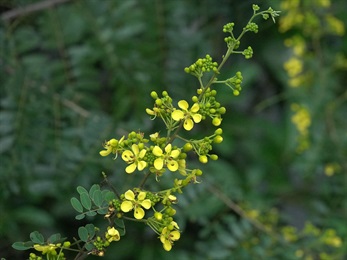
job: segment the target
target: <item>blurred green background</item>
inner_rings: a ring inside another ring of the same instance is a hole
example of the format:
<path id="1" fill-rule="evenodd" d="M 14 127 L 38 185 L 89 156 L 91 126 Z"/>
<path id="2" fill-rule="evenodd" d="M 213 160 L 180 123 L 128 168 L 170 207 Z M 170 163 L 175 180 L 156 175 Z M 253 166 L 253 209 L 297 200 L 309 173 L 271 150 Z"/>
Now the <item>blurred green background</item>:
<path id="1" fill-rule="evenodd" d="M 229 89 L 218 87 L 218 99 L 228 109 L 222 125 L 224 142 L 214 149 L 221 159 L 201 167 L 204 173 L 201 184 L 188 187 L 177 206 L 177 218 L 183 234 L 170 253 L 165 252 L 159 240 L 147 226 L 129 224 L 126 236 L 108 250 L 105 259 L 346 259 L 347 175 L 347 40 L 345 36 L 347 5 L 344 0 L 281 1 L 215 0 L 166 1 L 160 0 L 85 0 L 57 1 L 27 0 L 0 0 L 1 15 L 0 36 L 0 256 L 9 259 L 25 259 L 29 254 L 11 249 L 12 242 L 29 240 L 29 233 L 36 229 L 47 236 L 55 232 L 70 238 L 77 235 L 77 227 L 88 222 L 74 220 L 75 212 L 70 204 L 70 198 L 76 195 L 76 186 L 81 185 L 87 188 L 102 180 L 101 172 L 105 171 L 115 186 L 126 189 L 134 183 L 136 175 L 124 176 L 117 161 L 99 156 L 104 140 L 118 138 L 132 130 L 150 133 L 161 128 L 161 124 L 151 121 L 144 109 L 153 105 L 149 93 L 153 90 L 159 92 L 166 90 L 177 101 L 193 94 L 197 87 L 197 80 L 182 70 L 207 53 L 219 62 L 226 49 L 222 27 L 229 22 L 234 22 L 239 33 L 252 14 L 252 3 L 259 4 L 262 9 L 270 7 L 283 12 L 277 22 L 257 20 L 260 30 L 243 38 L 241 49 L 253 46 L 254 56 L 250 61 L 235 55 L 223 69 L 223 76 L 233 75 L 240 69 L 244 78 L 243 91 L 239 97 L 234 97 Z M 22 7 L 40 7 L 31 12 Z M 214 131 L 201 129 L 202 136 Z"/>

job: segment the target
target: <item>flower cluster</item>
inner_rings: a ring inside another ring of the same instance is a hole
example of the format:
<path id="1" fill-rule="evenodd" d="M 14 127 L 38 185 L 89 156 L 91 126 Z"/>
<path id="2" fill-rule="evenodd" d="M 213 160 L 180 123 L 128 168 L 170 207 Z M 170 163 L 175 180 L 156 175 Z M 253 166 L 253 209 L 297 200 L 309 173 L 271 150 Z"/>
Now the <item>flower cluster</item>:
<path id="1" fill-rule="evenodd" d="M 185 72 L 193 75 L 197 77 L 197 78 L 201 78 L 203 76 L 204 72 L 208 72 L 210 71 L 217 72 L 218 70 L 218 63 L 213 61 L 211 56 L 207 54 L 205 57 L 206 58 L 201 58 L 196 61 L 195 63 L 184 69 Z"/>

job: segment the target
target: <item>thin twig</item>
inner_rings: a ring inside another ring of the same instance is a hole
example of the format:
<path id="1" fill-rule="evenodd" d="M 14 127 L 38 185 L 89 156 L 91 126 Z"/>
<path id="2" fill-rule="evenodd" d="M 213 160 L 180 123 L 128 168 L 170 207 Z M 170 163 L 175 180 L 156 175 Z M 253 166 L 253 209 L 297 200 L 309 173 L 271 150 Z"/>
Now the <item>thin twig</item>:
<path id="1" fill-rule="evenodd" d="M 22 16 L 28 15 L 32 13 L 53 7 L 55 5 L 65 3 L 72 0 L 47 0 L 40 2 L 25 6 L 26 7 L 20 7 L 6 12 L 1 15 L 1 20 L 6 21 L 17 17 Z"/>

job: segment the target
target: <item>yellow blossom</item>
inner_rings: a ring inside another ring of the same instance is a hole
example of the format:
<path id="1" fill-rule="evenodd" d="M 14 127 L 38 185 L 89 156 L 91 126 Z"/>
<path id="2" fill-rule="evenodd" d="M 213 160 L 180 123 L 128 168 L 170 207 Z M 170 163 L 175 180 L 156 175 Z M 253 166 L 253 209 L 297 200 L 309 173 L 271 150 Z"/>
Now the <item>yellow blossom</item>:
<path id="1" fill-rule="evenodd" d="M 123 142 L 124 138 L 124 135 L 119 141 L 115 139 L 114 138 L 108 141 L 103 145 L 106 150 L 101 151 L 98 153 L 102 156 L 106 156 L 110 154 L 111 152 L 116 153 L 117 153 L 117 149 L 119 145 Z"/>
<path id="2" fill-rule="evenodd" d="M 115 241 L 119 241 L 120 239 L 120 235 L 118 230 L 113 227 L 112 228 L 108 228 L 106 235 L 107 240 L 110 242 Z"/>
<path id="3" fill-rule="evenodd" d="M 173 145 L 169 144 L 164 148 L 165 151 L 165 155 L 162 149 L 158 146 L 155 146 L 152 151 L 154 155 L 158 157 L 159 158 L 156 158 L 154 162 L 154 166 L 156 170 L 160 170 L 164 168 L 163 167 L 165 164 L 169 170 L 172 171 L 177 171 L 179 167 L 179 162 L 178 164 L 177 159 L 180 153 L 180 150 L 176 149 L 172 151 L 172 146 Z"/>
<path id="4" fill-rule="evenodd" d="M 144 217 L 145 213 L 142 207 L 148 210 L 151 206 L 151 201 L 148 199 L 146 199 L 146 192 L 139 192 L 136 199 L 134 192 L 130 190 L 128 190 L 124 195 L 124 196 L 126 200 L 123 201 L 121 205 L 121 210 L 124 212 L 128 212 L 134 209 L 134 217 L 137 219 L 141 219 Z"/>
<path id="5" fill-rule="evenodd" d="M 339 36 L 343 36 L 345 33 L 345 27 L 343 22 L 337 18 L 332 15 L 328 14 L 329 15 L 326 15 L 325 19 L 328 25 L 329 30 L 333 33 Z"/>
<path id="6" fill-rule="evenodd" d="M 288 61 L 284 63 L 284 68 L 287 72 L 290 77 L 294 77 L 300 73 L 301 73 L 303 69 L 303 65 L 301 60 L 295 57 L 293 57 L 288 60 Z"/>
<path id="7" fill-rule="evenodd" d="M 137 144 L 133 144 L 132 147 L 132 151 L 128 150 L 124 151 L 122 154 L 122 159 L 129 164 L 126 168 L 125 171 L 129 174 L 135 171 L 137 169 L 136 168 L 140 171 L 141 171 L 147 166 L 147 162 L 141 159 L 145 158 L 144 157 L 146 153 L 146 151 L 145 149 L 139 150 L 139 146 Z"/>
<path id="8" fill-rule="evenodd" d="M 42 251 L 42 254 L 46 254 L 47 253 L 52 254 L 56 254 L 55 248 L 56 250 L 57 246 L 58 245 L 53 244 L 43 245 L 35 244 L 34 247 L 34 249 L 38 251 Z"/>
<path id="9" fill-rule="evenodd" d="M 164 227 L 162 231 L 160 236 L 160 240 L 163 244 L 163 248 L 167 251 L 170 251 L 172 248 L 173 243 L 179 239 L 180 237 L 180 233 L 178 230 L 179 228 L 176 222 L 172 221 L 168 227 Z"/>
<path id="10" fill-rule="evenodd" d="M 183 100 L 182 100 L 178 102 L 178 106 L 182 109 L 177 109 L 173 111 L 171 115 L 174 120 L 177 121 L 184 120 L 184 122 L 183 126 L 185 130 L 190 131 L 194 126 L 194 122 L 199 123 L 203 116 L 197 113 L 198 112 L 200 108 L 198 103 L 194 103 L 194 105 L 188 111 L 189 106 L 187 101 Z"/>

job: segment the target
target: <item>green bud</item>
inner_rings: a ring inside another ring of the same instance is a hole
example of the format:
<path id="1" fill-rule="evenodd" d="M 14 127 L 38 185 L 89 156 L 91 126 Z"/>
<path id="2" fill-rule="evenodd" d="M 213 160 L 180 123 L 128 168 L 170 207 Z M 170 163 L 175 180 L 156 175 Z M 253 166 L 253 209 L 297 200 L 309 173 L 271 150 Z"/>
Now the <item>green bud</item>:
<path id="1" fill-rule="evenodd" d="M 218 160 L 218 155 L 214 154 L 213 154 L 211 155 L 210 156 L 211 160 L 215 160 L 213 161 Z"/>
<path id="2" fill-rule="evenodd" d="M 237 96 L 241 93 L 237 90 L 234 90 L 233 92 L 234 96 Z"/>
<path id="3" fill-rule="evenodd" d="M 196 103 L 199 101 L 197 96 L 193 96 L 192 99 L 193 102 Z"/>
<path id="4" fill-rule="evenodd" d="M 212 124 L 215 126 L 219 126 L 221 123 L 221 119 L 217 117 L 215 117 L 214 119 L 213 117 Z"/>
<path id="5" fill-rule="evenodd" d="M 158 98 L 158 94 L 154 91 L 153 90 L 150 94 L 153 99 L 157 99 Z"/>
<path id="6" fill-rule="evenodd" d="M 191 151 L 193 147 L 191 143 L 186 143 L 183 147 L 184 152 L 188 152 Z"/>
<path id="7" fill-rule="evenodd" d="M 208 159 L 206 155 L 200 155 L 199 157 L 199 161 L 202 163 L 206 164 L 208 161 Z"/>
<path id="8" fill-rule="evenodd" d="M 226 112 L 226 108 L 224 107 L 220 107 L 218 110 L 219 113 L 221 114 L 225 114 Z"/>
<path id="9" fill-rule="evenodd" d="M 223 141 L 223 137 L 219 135 L 218 135 L 214 137 L 213 142 L 219 144 L 217 143 L 221 143 Z"/>
<path id="10" fill-rule="evenodd" d="M 217 128 L 219 129 L 216 129 L 214 133 L 217 135 L 222 135 L 223 131 L 222 128 Z"/>
<path id="11" fill-rule="evenodd" d="M 162 104 L 162 100 L 161 99 L 157 99 L 156 98 L 155 103 L 157 106 L 161 106 Z"/>
<path id="12" fill-rule="evenodd" d="M 161 221 L 159 220 L 162 220 L 163 216 L 162 213 L 158 212 L 155 212 L 154 216 L 157 220 Z"/>

